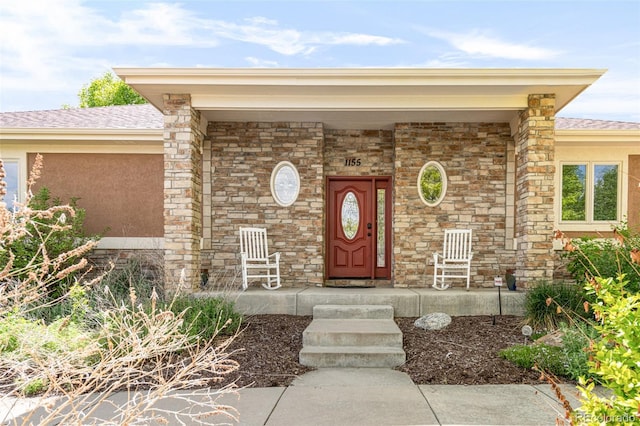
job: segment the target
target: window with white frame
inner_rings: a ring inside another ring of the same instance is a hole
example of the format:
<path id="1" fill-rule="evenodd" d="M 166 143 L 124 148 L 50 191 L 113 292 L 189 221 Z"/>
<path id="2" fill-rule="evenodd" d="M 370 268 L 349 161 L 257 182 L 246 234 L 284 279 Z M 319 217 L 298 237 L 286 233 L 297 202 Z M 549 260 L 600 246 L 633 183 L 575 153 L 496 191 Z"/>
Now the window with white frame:
<path id="1" fill-rule="evenodd" d="M 621 168 L 619 163 L 579 162 L 561 164 L 561 222 L 568 223 L 590 223 L 620 221 L 620 174 Z"/>
<path id="2" fill-rule="evenodd" d="M 300 189 L 300 178 L 296 167 L 291 163 L 287 161 L 282 161 L 276 165 L 272 172 L 270 185 L 271 187 L 272 195 L 277 204 L 284 207 L 292 205 L 297 199 Z"/>
<path id="3" fill-rule="evenodd" d="M 18 160 L 3 160 L 3 165 L 5 173 L 4 181 L 6 185 L 5 189 L 6 193 L 3 198 L 4 201 L 8 210 L 12 211 L 14 206 L 14 201 L 18 199 L 19 191 L 19 164 Z"/>

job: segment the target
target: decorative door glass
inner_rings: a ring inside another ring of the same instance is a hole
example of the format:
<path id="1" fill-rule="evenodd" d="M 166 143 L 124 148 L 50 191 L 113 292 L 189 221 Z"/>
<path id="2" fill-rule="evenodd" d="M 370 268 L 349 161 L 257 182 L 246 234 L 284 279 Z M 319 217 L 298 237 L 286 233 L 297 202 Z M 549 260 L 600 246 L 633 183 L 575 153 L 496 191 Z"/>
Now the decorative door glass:
<path id="1" fill-rule="evenodd" d="M 359 227 L 360 217 L 360 209 L 355 194 L 352 192 L 348 192 L 345 197 L 342 204 L 341 215 L 342 216 L 341 220 L 344 236 L 351 241 L 356 235 Z"/>
<path id="2" fill-rule="evenodd" d="M 385 198 L 385 189 L 378 189 L 377 192 L 377 267 L 385 267 Z"/>

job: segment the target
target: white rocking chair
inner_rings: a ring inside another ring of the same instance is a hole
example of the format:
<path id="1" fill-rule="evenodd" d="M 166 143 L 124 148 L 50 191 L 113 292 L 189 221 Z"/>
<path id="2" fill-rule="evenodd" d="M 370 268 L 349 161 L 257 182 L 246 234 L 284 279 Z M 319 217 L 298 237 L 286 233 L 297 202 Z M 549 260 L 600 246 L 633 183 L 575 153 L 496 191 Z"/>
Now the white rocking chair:
<path id="1" fill-rule="evenodd" d="M 443 254 L 437 253 L 433 254 L 434 267 L 433 288 L 440 290 L 444 290 L 450 287 L 445 281 L 446 279 L 457 278 L 466 278 L 466 289 L 469 290 L 471 261 L 473 257 L 472 246 L 472 231 L 468 229 L 466 230 L 445 230 L 443 248 Z"/>
<path id="2" fill-rule="evenodd" d="M 279 251 L 269 255 L 266 229 L 262 228 L 240 228 L 240 249 L 242 273 L 242 286 L 245 291 L 248 287 L 248 280 L 252 278 L 266 278 L 266 283 L 261 283 L 265 289 L 274 290 L 281 287 L 279 266 L 280 256 Z"/>

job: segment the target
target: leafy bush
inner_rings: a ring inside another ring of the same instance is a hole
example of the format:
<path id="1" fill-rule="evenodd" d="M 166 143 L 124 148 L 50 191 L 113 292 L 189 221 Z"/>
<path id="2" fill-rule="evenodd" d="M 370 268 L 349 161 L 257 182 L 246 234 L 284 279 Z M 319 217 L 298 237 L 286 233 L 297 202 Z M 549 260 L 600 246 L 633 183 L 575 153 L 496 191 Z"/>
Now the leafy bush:
<path id="1" fill-rule="evenodd" d="M 169 308 L 175 313 L 184 312 L 184 331 L 191 335 L 198 336 L 206 341 L 210 340 L 214 335 L 221 334 L 231 335 L 236 333 L 240 327 L 242 320 L 242 316 L 235 311 L 233 303 L 220 298 L 212 298 L 188 296 L 181 296 L 174 299 Z"/>
<path id="2" fill-rule="evenodd" d="M 64 374 L 60 364 L 65 364 L 66 369 L 75 370 L 85 366 L 89 355 L 97 349 L 95 345 L 95 335 L 84 329 L 81 325 L 65 317 L 48 325 L 39 320 L 26 318 L 16 313 L 3 316 L 0 326 L 0 371 L 5 371 L 5 378 L 13 378 L 17 392 L 26 396 L 31 396 L 45 391 L 52 383 L 51 378 L 38 367 L 38 363 L 57 365 L 53 368 L 60 368 L 60 372 Z M 64 363 L 59 363 L 60 359 L 65 359 Z"/>
<path id="3" fill-rule="evenodd" d="M 14 220 L 24 220 L 29 211 L 34 213 L 24 223 L 24 227 L 16 238 L 8 239 L 0 253 L 0 270 L 10 267 L 13 280 L 27 281 L 30 274 L 36 266 L 43 286 L 41 296 L 48 301 L 53 301 L 65 295 L 74 278 L 82 268 L 75 268 L 85 253 L 93 247 L 86 244 L 98 241 L 99 236 L 87 237 L 83 229 L 85 210 L 77 208 L 77 199 L 72 199 L 69 204 L 63 206 L 59 198 L 52 198 L 48 188 L 43 187 L 27 200 L 26 208 L 17 206 L 21 210 L 15 213 Z M 51 321 L 62 316 L 62 312 L 43 312 L 47 321 Z M 42 301 L 38 300 L 30 309 L 41 310 Z"/>
<path id="4" fill-rule="evenodd" d="M 516 345 L 503 350 L 499 353 L 501 357 L 510 361 L 523 368 L 530 369 L 537 365 L 540 368 L 547 370 L 552 371 L 556 374 L 563 375 L 558 372 L 563 371 L 562 364 L 562 352 L 561 348 L 547 345 Z"/>
<path id="5" fill-rule="evenodd" d="M 576 411 L 565 405 L 566 412 L 576 424 L 598 425 L 603 424 L 637 424 L 640 417 L 640 296 L 637 283 L 640 264 L 639 237 L 630 233 L 624 226 L 613 230 L 617 241 L 586 243 L 582 240 L 567 239 L 561 231 L 556 231 L 556 239 L 561 237 L 576 274 L 583 274 L 587 295 L 594 301 L 584 306 L 593 311 L 594 320 L 590 321 L 597 336 L 589 336 L 589 374 L 594 377 L 606 388 L 612 392 L 610 397 L 601 397 L 594 392 L 595 382 L 587 377 L 580 377 L 581 407 Z M 553 379 L 545 376 L 559 397 L 563 397 Z M 620 271 L 630 271 L 630 279 Z"/>
<path id="6" fill-rule="evenodd" d="M 16 314 L 5 316 L 0 327 L 0 353 L 9 354 L 15 359 L 26 359 L 31 355 L 35 354 L 44 359 L 50 354 L 68 351 L 77 351 L 89 344 L 92 339 L 91 335 L 78 324 L 67 319 L 61 319 L 51 324 L 47 325 L 40 321 L 29 319 Z"/>
<path id="7" fill-rule="evenodd" d="M 601 397 L 594 393 L 594 382 L 581 378 L 582 408 L 573 414 L 574 419 L 582 423 L 591 425 L 609 423 L 621 424 L 638 422 L 640 417 L 640 295 L 625 288 L 628 284 L 622 275 L 618 279 L 597 277 L 587 283 L 587 290 L 597 297 L 597 302 L 591 305 L 597 321 L 595 328 L 600 335 L 599 339 L 593 339 L 591 352 L 594 358 L 589 361 L 590 372 L 597 375 L 603 386 L 612 391 L 612 397 Z"/>
<path id="8" fill-rule="evenodd" d="M 579 286 L 575 284 L 560 282 L 539 282 L 532 287 L 526 294 L 525 302 L 526 320 L 535 330 L 554 330 L 558 328 L 563 324 L 570 322 L 574 319 L 584 318 L 590 315 L 584 311 L 584 304 L 586 299 L 584 290 Z"/>
<path id="9" fill-rule="evenodd" d="M 581 377 L 591 379 L 597 379 L 597 377 L 590 369 L 589 358 L 590 360 L 590 349 L 589 351 L 590 342 L 598 337 L 598 333 L 589 322 L 579 322 L 570 327 L 563 328 L 564 334 L 562 347 L 565 358 L 566 377 L 570 378 L 577 382 Z"/>
<path id="10" fill-rule="evenodd" d="M 4 172 L 2 159 L 0 163 L 0 284 L 0 316 L 9 313 L 18 313 L 26 314 L 33 310 L 54 305 L 65 296 L 67 284 L 75 274 L 85 268 L 88 262 L 83 256 L 95 247 L 97 241 L 91 240 L 81 241 L 75 238 L 67 238 L 64 233 L 69 232 L 75 235 L 73 219 L 77 216 L 75 209 L 69 205 L 47 207 L 43 211 L 40 207 L 42 200 L 33 202 L 32 188 L 40 174 L 42 167 L 42 156 L 37 155 L 34 165 L 27 182 L 27 198 L 24 205 L 17 203 L 17 209 L 11 212 L 1 200 L 6 193 L 5 184 L 3 180 Z"/>
<path id="11" fill-rule="evenodd" d="M 43 187 L 27 202 L 27 207 L 34 211 L 50 211 L 51 214 L 37 216 L 31 222 L 26 225 L 25 233 L 19 238 L 7 244 L 5 248 L 0 254 L 0 269 L 7 265 L 10 251 L 15 257 L 12 267 L 21 272 L 19 277 L 23 278 L 27 272 L 27 265 L 35 259 L 38 263 L 42 261 L 45 255 L 50 258 L 58 257 L 61 253 L 70 253 L 77 247 L 83 244 L 90 239 L 84 234 L 83 225 L 86 211 L 77 207 L 77 199 L 72 199 L 69 204 L 71 210 L 52 208 L 63 205 L 59 198 L 52 198 L 48 188 Z M 78 258 L 71 255 L 62 266 L 67 266 Z M 64 229 L 56 226 L 61 223 L 67 225 Z M 44 247 L 40 247 L 44 236 L 46 236 Z M 75 212 L 70 218 L 69 210 Z"/>
<path id="12" fill-rule="evenodd" d="M 578 283 L 583 284 L 593 277 L 605 277 L 614 278 L 623 273 L 628 281 L 627 290 L 636 293 L 640 292 L 640 267 L 634 263 L 629 254 L 640 250 L 640 235 L 629 230 L 627 224 L 623 224 L 614 228 L 615 239 L 578 238 L 570 240 L 561 255 L 568 260 L 567 269 Z"/>
<path id="13" fill-rule="evenodd" d="M 500 356 L 523 368 L 535 368 L 551 373 L 556 376 L 561 376 L 575 381 L 584 376 L 591 377 L 589 372 L 587 348 L 589 344 L 588 335 L 594 333 L 583 326 L 575 326 L 573 327 L 563 327 L 563 345 L 559 347 L 544 344 L 518 345 L 510 347 L 500 351 Z"/>

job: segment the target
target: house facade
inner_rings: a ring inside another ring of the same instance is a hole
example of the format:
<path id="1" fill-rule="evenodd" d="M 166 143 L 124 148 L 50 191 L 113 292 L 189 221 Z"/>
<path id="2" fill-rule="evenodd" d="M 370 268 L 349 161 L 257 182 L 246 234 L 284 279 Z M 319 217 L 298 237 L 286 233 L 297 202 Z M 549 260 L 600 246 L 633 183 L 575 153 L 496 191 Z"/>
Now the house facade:
<path id="1" fill-rule="evenodd" d="M 196 289 L 203 274 L 238 270 L 238 229 L 243 226 L 267 227 L 271 251 L 280 251 L 283 286 L 428 286 L 432 281 L 432 253 L 441 249 L 444 228 L 473 229 L 472 287 L 492 287 L 494 278 L 513 268 L 520 283 L 552 278 L 561 268 L 553 235 L 556 228 L 573 235 L 609 235 L 612 225 L 624 221 L 640 229 L 640 124 L 557 118 L 557 113 L 603 74 L 604 70 L 552 69 L 116 69 L 116 74 L 150 101 L 150 105 L 0 114 L 0 156 L 15 176 L 15 192 L 23 193 L 26 174 L 37 153 L 42 153 L 45 164 L 41 183 L 62 199 L 79 196 L 79 205 L 87 210 L 87 230 L 105 234 L 95 259 L 142 254 L 162 259 L 167 287 L 175 286 L 183 273 L 190 288 Z"/>

